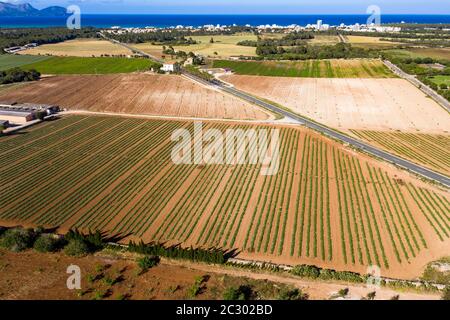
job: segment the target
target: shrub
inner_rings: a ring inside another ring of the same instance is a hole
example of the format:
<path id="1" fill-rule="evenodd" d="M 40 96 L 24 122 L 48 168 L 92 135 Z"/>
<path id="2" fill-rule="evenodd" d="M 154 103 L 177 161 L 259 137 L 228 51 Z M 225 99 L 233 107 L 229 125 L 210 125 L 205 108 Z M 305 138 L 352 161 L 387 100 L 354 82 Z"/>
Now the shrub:
<path id="1" fill-rule="evenodd" d="M 146 257 L 139 258 L 137 262 L 138 265 L 141 270 L 141 272 L 145 272 L 149 269 L 155 266 L 160 262 L 160 258 L 157 256 L 144 256 Z"/>
<path id="2" fill-rule="evenodd" d="M 14 252 L 19 252 L 29 248 L 32 246 L 34 238 L 34 234 L 32 230 L 25 229 L 19 228 L 13 228 L 15 229 L 10 229 L 4 232 L 0 239 L 0 247 L 3 247 Z"/>
<path id="3" fill-rule="evenodd" d="M 55 252 L 58 248 L 58 241 L 50 234 L 41 234 L 36 240 L 34 243 L 33 247 L 36 251 L 44 253 L 47 252 Z"/>
<path id="4" fill-rule="evenodd" d="M 319 277 L 320 273 L 320 268 L 316 267 L 317 266 L 301 265 L 297 265 L 292 269 L 291 273 L 298 276 L 312 278 L 314 279 Z"/>
<path id="5" fill-rule="evenodd" d="M 64 247 L 64 251 L 66 255 L 73 256 L 83 256 L 89 254 L 90 252 L 88 245 L 83 241 L 79 239 L 72 239 L 74 240 L 70 240 L 68 244 Z"/>
<path id="6" fill-rule="evenodd" d="M 104 240 L 102 235 L 100 231 L 90 232 L 87 234 L 83 234 L 76 229 L 74 230 L 70 230 L 64 237 L 67 242 L 69 242 L 72 240 L 78 240 L 84 242 L 87 246 L 89 250 L 89 252 L 93 252 L 102 249 L 104 246 Z"/>

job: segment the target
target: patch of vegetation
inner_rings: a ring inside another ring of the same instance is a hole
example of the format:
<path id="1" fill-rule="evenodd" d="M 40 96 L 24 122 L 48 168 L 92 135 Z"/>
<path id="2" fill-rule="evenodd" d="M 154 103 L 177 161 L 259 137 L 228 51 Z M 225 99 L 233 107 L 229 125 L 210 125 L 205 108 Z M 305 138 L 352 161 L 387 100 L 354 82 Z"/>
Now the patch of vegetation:
<path id="1" fill-rule="evenodd" d="M 184 259 L 194 261 L 199 261 L 212 263 L 221 264 L 225 263 L 226 259 L 226 253 L 222 250 L 214 248 L 209 249 L 193 248 L 183 248 L 178 246 L 166 247 L 164 245 L 156 243 L 145 244 L 141 242 L 137 244 L 132 241 L 129 244 L 128 251 L 152 256 L 161 256 L 169 258 L 178 259 Z"/>
<path id="2" fill-rule="evenodd" d="M 29 70 L 34 69 L 43 74 L 105 74 L 126 73 L 151 70 L 151 68 L 158 69 L 162 66 L 161 65 L 145 58 L 90 57 L 51 57 L 51 58 L 41 61 L 23 66 L 24 69 Z"/>
<path id="3" fill-rule="evenodd" d="M 71 29 L 58 27 L 58 28 L 53 27 L 51 28 L 32 28 L 0 29 L 0 52 L 3 53 L 5 48 L 17 46 L 22 46 L 31 43 L 43 44 L 56 43 L 79 38 L 98 38 L 97 30 L 93 28 Z"/>
<path id="4" fill-rule="evenodd" d="M 46 56 L 24 55 L 16 55 L 4 54 L 0 54 L 0 70 L 6 70 L 38 62 L 43 61 L 48 59 L 50 58 Z"/>
<path id="5" fill-rule="evenodd" d="M 37 251 L 42 253 L 53 252 L 58 251 L 60 242 L 51 234 L 41 234 L 36 240 L 34 243 L 33 248 Z"/>
<path id="6" fill-rule="evenodd" d="M 366 276 L 363 276 L 357 273 L 346 271 L 337 271 L 329 269 L 323 269 L 315 266 L 305 265 L 299 265 L 294 267 L 291 271 L 291 273 L 298 276 L 303 277 L 314 279 L 329 280 L 338 280 L 359 283 L 366 282 Z"/>
<path id="7" fill-rule="evenodd" d="M 283 288 L 280 292 L 278 296 L 278 299 L 281 300 L 308 300 L 309 297 L 308 294 L 302 292 L 300 289 L 296 288 L 293 289 L 289 288 Z"/>
<path id="8" fill-rule="evenodd" d="M 6 230 L 1 236 L 0 239 L 0 246 L 8 250 L 15 252 L 19 252 L 27 249 L 32 247 L 36 235 L 33 230 L 30 229 L 14 228 Z"/>
<path id="9" fill-rule="evenodd" d="M 69 256 L 80 257 L 80 256 L 84 256 L 90 253 L 89 247 L 88 246 L 84 241 L 77 239 L 73 239 L 68 242 L 68 243 L 64 248 L 64 253 Z"/>

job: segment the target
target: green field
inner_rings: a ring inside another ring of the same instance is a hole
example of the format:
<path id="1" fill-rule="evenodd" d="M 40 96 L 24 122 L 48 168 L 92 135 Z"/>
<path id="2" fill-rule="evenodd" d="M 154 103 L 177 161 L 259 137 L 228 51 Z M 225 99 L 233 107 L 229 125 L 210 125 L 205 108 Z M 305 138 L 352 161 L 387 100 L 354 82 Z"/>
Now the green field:
<path id="1" fill-rule="evenodd" d="M 49 59 L 49 57 L 43 56 L 21 55 L 13 55 L 3 54 L 5 55 L 0 55 L 0 70 L 5 70 L 10 69 L 15 67 L 19 67 L 30 64 L 43 61 Z"/>
<path id="2" fill-rule="evenodd" d="M 285 61 L 281 62 L 275 61 L 266 61 L 250 62 L 238 61 L 216 60 L 212 63 L 214 68 L 230 68 L 234 73 L 242 75 L 277 76 L 286 77 L 303 77 L 326 78 L 389 78 L 394 76 L 384 64 L 377 60 L 323 60 L 291 61 Z"/>
<path id="3" fill-rule="evenodd" d="M 154 64 L 153 62 L 147 59 L 133 58 L 122 58 L 104 57 L 100 58 L 84 57 L 52 57 L 45 60 L 29 64 L 23 66 L 24 69 L 35 69 L 43 74 L 101 74 L 124 73 L 149 70 Z"/>

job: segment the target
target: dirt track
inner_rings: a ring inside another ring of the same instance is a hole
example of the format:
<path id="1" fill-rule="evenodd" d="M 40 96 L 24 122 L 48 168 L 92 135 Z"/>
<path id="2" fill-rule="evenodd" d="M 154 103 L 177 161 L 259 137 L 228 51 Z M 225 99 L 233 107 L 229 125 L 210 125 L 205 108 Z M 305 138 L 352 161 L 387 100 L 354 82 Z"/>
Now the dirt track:
<path id="1" fill-rule="evenodd" d="M 450 127 L 450 118 L 447 112 L 432 100 L 428 98 L 418 89 L 403 79 L 327 79 L 242 76 L 233 75 L 221 77 L 222 79 L 234 85 L 239 89 L 280 104 L 326 125 L 343 130 L 350 129 L 385 130 L 399 130 L 407 132 L 447 133 Z"/>
<path id="2" fill-rule="evenodd" d="M 19 102 L 55 104 L 70 110 L 82 110 L 104 112 L 127 113 L 187 117 L 214 118 L 242 120 L 246 119 L 259 120 L 265 120 L 273 117 L 262 110 L 238 99 L 201 86 L 179 76 L 171 75 L 129 74 L 127 75 L 77 76 L 66 76 L 50 77 L 17 89 L 4 91 L 0 95 L 0 101 L 6 103 Z"/>

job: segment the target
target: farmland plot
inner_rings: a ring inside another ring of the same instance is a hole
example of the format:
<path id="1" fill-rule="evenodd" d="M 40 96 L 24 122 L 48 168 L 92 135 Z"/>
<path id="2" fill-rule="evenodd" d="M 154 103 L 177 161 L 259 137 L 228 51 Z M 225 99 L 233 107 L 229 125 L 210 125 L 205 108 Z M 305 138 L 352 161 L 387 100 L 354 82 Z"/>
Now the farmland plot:
<path id="1" fill-rule="evenodd" d="M 66 76 L 46 78 L 38 82 L 31 83 L 22 88 L 7 91 L 0 93 L 0 102 L 27 102 L 51 104 L 55 104 L 70 110 L 81 110 L 101 112 L 127 113 L 153 115 L 190 117 L 264 120 L 273 117 L 261 109 L 234 97 L 226 95 L 214 90 L 202 87 L 180 76 L 168 75 L 132 74 L 134 75 L 123 75 L 85 76 Z"/>
<path id="2" fill-rule="evenodd" d="M 260 165 L 244 164 L 199 165 L 191 164 L 175 165 L 171 160 L 172 143 L 170 136 L 175 129 L 184 128 L 193 134 L 193 122 L 188 122 L 76 115 L 40 125 L 20 135 L 0 137 L 0 175 L 3 182 L 0 188 L 0 224 L 58 227 L 63 231 L 75 227 L 85 231 L 99 229 L 129 240 L 160 241 L 173 244 L 237 249 L 241 257 L 258 260 L 295 264 L 306 263 L 343 270 L 365 272 L 368 265 L 380 265 L 386 276 L 411 277 L 420 274 L 422 266 L 437 256 L 448 254 L 450 230 L 449 221 L 450 198 L 448 193 L 427 185 L 374 160 L 346 149 L 338 144 L 304 128 L 207 122 L 203 129 L 280 129 L 280 166 L 277 174 L 268 177 L 260 174 Z"/>
<path id="3" fill-rule="evenodd" d="M 243 76 L 232 75 L 222 77 L 222 79 L 234 85 L 239 89 L 272 101 L 291 109 L 296 112 L 331 127 L 343 130 L 351 129 L 370 130 L 400 130 L 404 132 L 419 132 L 442 134 L 448 133 L 450 126 L 450 118 L 444 109 L 407 81 L 402 79 L 317 79 L 269 77 Z"/>
<path id="4" fill-rule="evenodd" d="M 450 135 L 442 135 L 424 134 L 408 133 L 381 131 L 359 130 L 350 130 L 355 136 L 376 144 L 405 158 L 414 162 L 424 165 L 448 175 L 450 174 Z"/>

